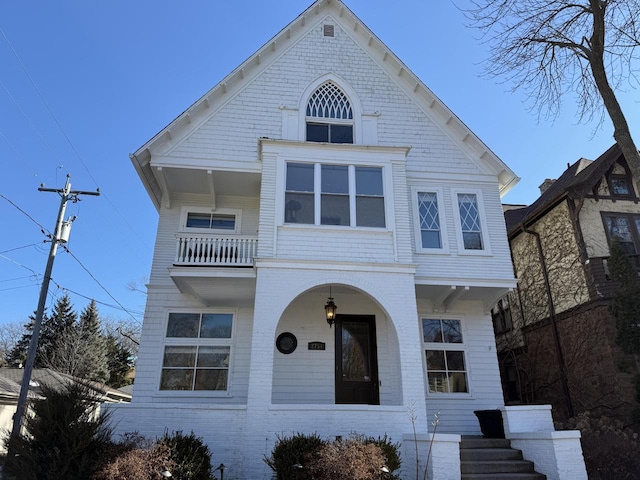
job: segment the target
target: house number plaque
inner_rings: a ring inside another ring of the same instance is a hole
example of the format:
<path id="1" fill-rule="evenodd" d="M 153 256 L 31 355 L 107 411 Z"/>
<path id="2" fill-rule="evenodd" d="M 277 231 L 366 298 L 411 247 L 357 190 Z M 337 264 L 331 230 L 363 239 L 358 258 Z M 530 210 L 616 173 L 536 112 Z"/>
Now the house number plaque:
<path id="1" fill-rule="evenodd" d="M 326 344 L 323 342 L 309 342 L 308 345 L 308 350 L 325 350 L 326 348 Z"/>

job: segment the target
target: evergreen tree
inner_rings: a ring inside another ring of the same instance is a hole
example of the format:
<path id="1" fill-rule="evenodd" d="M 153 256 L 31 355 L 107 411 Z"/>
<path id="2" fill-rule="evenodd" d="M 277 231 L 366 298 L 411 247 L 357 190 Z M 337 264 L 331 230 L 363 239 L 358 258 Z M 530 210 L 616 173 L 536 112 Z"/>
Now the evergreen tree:
<path id="1" fill-rule="evenodd" d="M 70 335 L 77 321 L 77 315 L 73 309 L 69 296 L 66 294 L 55 303 L 51 316 L 45 320 L 43 319 L 37 353 L 35 363 L 35 368 L 41 368 L 50 367 L 58 362 L 56 358 L 56 348 L 63 344 L 65 339 Z"/>
<path id="2" fill-rule="evenodd" d="M 81 356 L 80 367 L 76 374 L 77 376 L 102 383 L 106 382 L 109 377 L 109 368 L 107 360 L 107 348 L 106 341 L 101 331 L 100 319 L 95 301 L 93 299 L 81 314 L 79 324 L 77 327 L 79 331 L 79 338 L 81 343 L 79 354 Z"/>
<path id="3" fill-rule="evenodd" d="M 614 301 L 611 311 L 616 320 L 617 332 L 617 342 L 627 354 L 640 354 L 640 286 L 637 273 L 618 241 L 614 241 L 611 246 L 608 264 L 611 277 L 614 283 Z"/>
<path id="4" fill-rule="evenodd" d="M 105 339 L 107 348 L 107 353 L 109 374 L 109 378 L 106 383 L 113 388 L 118 388 L 132 383 L 127 377 L 133 367 L 133 357 L 131 351 L 113 334 L 108 334 Z"/>
<path id="5" fill-rule="evenodd" d="M 35 313 L 29 317 L 29 322 L 23 326 L 26 331 L 16 343 L 11 350 L 6 353 L 5 357 L 9 367 L 17 367 L 24 364 L 26 360 L 31 339 L 35 318 Z M 47 318 L 45 313 L 43 321 Z"/>

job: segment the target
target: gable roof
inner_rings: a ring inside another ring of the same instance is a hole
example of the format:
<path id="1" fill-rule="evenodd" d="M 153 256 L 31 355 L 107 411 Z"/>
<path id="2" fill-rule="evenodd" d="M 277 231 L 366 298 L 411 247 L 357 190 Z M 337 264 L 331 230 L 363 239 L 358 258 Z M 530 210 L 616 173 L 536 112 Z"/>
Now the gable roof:
<path id="1" fill-rule="evenodd" d="M 617 142 L 594 161 L 582 158 L 569 166 L 557 180 L 531 205 L 520 208 L 505 208 L 504 212 L 508 235 L 516 235 L 523 224 L 534 222 L 540 216 L 567 197 L 575 199 L 580 198 L 587 194 L 602 178 L 615 162 L 619 160 L 622 154 Z"/>
<path id="2" fill-rule="evenodd" d="M 154 176 L 150 166 L 152 151 L 175 138 L 180 137 L 198 125 L 237 94 L 259 73 L 269 66 L 299 39 L 330 14 L 369 55 L 420 107 L 471 159 L 496 175 L 499 181 L 500 195 L 506 194 L 519 180 L 515 173 L 486 146 L 409 68 L 340 0 L 317 0 L 262 47 L 134 153 L 129 156 L 157 209 L 161 201 L 161 189 Z"/>
<path id="3" fill-rule="evenodd" d="M 47 368 L 37 368 L 32 371 L 29 393 L 29 396 L 40 397 L 40 385 L 44 384 L 55 389 L 63 388 L 76 382 L 85 385 L 102 397 L 101 401 L 112 402 L 116 402 L 131 401 L 131 396 L 126 393 L 112 388 L 100 383 L 82 379 Z M 24 369 L 20 368 L 0 368 L 0 395 L 13 396 L 16 386 L 18 394 L 22 383 L 24 373 Z M 15 398 L 17 399 L 18 395 L 16 393 Z"/>

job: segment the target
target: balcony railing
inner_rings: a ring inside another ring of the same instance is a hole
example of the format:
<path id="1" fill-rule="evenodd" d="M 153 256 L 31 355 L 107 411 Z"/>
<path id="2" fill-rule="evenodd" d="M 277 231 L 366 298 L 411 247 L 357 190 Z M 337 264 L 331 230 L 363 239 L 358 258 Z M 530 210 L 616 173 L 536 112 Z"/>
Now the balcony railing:
<path id="1" fill-rule="evenodd" d="M 198 235 L 188 235 L 178 234 L 177 239 L 176 257 L 174 262 L 176 265 L 199 266 L 252 266 L 257 248 L 257 238 L 244 236 L 220 236 Z"/>

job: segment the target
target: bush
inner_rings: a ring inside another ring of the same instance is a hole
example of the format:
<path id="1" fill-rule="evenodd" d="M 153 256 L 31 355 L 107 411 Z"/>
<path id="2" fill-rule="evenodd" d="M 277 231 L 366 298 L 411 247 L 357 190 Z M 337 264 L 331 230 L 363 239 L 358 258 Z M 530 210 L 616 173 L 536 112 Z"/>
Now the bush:
<path id="1" fill-rule="evenodd" d="M 93 391 L 82 384 L 76 383 L 57 390 L 46 385 L 41 386 L 42 395 L 46 398 L 34 402 L 32 406 L 33 414 L 24 418 L 25 435 L 6 438 L 5 443 L 10 452 L 5 462 L 5 471 L 20 480 L 44 480 L 64 478 L 68 480 L 87 480 L 95 470 L 99 457 L 104 449 L 110 442 L 111 429 L 108 424 L 108 416 L 95 414 L 98 402 Z"/>
<path id="2" fill-rule="evenodd" d="M 277 436 L 277 440 L 270 457 L 263 459 L 267 464 L 276 474 L 278 480 L 306 480 L 311 478 L 305 466 L 306 459 L 326 443 L 316 434 L 307 435 L 299 433 L 289 437 L 283 437 Z"/>
<path id="3" fill-rule="evenodd" d="M 276 474 L 278 480 L 307 480 L 319 478 L 330 480 L 336 479 L 349 480 L 387 479 L 392 480 L 400 478 L 392 473 L 400 468 L 401 460 L 398 452 L 399 444 L 394 444 L 387 436 L 375 438 L 352 434 L 347 440 L 325 441 L 316 434 L 307 435 L 299 433 L 289 437 L 278 437 L 270 458 L 265 458 L 265 462 Z M 391 472 L 383 476 L 383 465 Z"/>
<path id="4" fill-rule="evenodd" d="M 168 447 L 170 451 L 170 457 L 174 465 L 171 471 L 174 477 L 183 480 L 212 480 L 213 478 L 211 463 L 211 453 L 209 447 L 203 442 L 202 438 L 198 437 L 192 432 L 188 435 L 183 435 L 181 430 L 170 435 L 167 432 L 158 442 L 159 444 Z"/>
<path id="5" fill-rule="evenodd" d="M 112 444 L 109 450 L 105 452 L 101 468 L 97 472 L 91 480 L 158 480 L 162 471 L 167 470 L 172 472 L 174 467 L 171 457 L 171 449 L 167 446 L 153 442 L 135 433 L 126 434 L 121 442 Z"/>
<path id="6" fill-rule="evenodd" d="M 580 430 L 583 453 L 588 474 L 590 480 L 629 480 L 640 479 L 640 444 L 638 440 L 638 434 L 622 427 L 622 423 L 618 420 L 605 417 L 593 418 L 587 413 L 583 413 L 569 420 L 561 425 L 561 429 L 575 429 Z"/>
<path id="7" fill-rule="evenodd" d="M 327 443 L 314 453 L 306 466 L 310 473 L 312 478 L 320 478 L 324 480 L 377 480 L 381 478 L 386 461 L 382 448 L 374 443 L 370 443 L 358 437 L 351 437 L 347 439 Z"/>
<path id="8" fill-rule="evenodd" d="M 401 465 L 401 458 L 399 453 L 400 443 L 393 443 L 387 435 L 377 438 L 371 437 L 365 440 L 369 443 L 372 443 L 381 448 L 386 461 L 385 465 L 389 470 L 390 472 L 394 472 L 400 469 Z M 387 478 L 396 478 L 391 476 L 387 476 Z"/>

